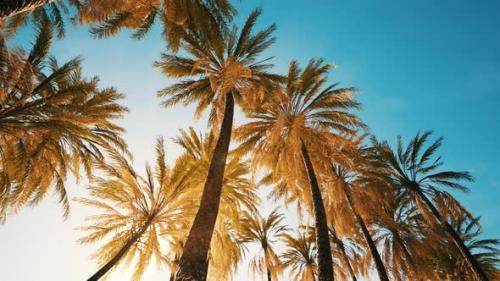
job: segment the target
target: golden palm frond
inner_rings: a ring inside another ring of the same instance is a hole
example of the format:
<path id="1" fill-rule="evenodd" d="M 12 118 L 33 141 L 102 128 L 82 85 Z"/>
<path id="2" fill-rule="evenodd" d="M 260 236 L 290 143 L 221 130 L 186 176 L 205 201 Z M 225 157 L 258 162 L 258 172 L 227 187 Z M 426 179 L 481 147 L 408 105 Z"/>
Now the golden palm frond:
<path id="1" fill-rule="evenodd" d="M 238 242 L 243 245 L 252 244 L 257 244 L 259 247 L 259 251 L 250 261 L 250 272 L 255 276 L 264 274 L 270 277 L 274 280 L 277 280 L 279 275 L 280 263 L 279 257 L 274 248 L 274 244 L 278 242 L 278 238 L 288 230 L 287 226 L 283 223 L 284 216 L 276 210 L 273 210 L 267 217 L 263 217 L 258 213 L 244 212 L 241 222 L 237 230 Z"/>
<path id="2" fill-rule="evenodd" d="M 316 254 L 313 237 L 302 232 L 298 232 L 296 237 L 286 233 L 281 236 L 286 245 L 286 249 L 280 256 L 282 263 L 283 270 L 286 269 L 290 271 L 290 280 L 295 281 L 312 281 L 316 280 L 317 272 Z"/>
<path id="3" fill-rule="evenodd" d="M 272 169 L 272 175 L 276 181 L 280 181 L 288 187 L 286 196 L 290 198 L 299 199 L 306 207 L 311 206 L 309 192 L 302 192 L 301 187 L 308 185 L 301 154 L 301 144 L 304 143 L 318 168 L 333 159 L 342 163 L 348 161 L 340 151 L 341 147 L 346 145 L 348 136 L 354 134 L 356 129 L 363 126 L 359 118 L 348 111 L 358 108 L 359 104 L 354 100 L 353 95 L 354 88 L 336 88 L 336 84 L 325 86 L 327 82 L 327 72 L 331 66 L 320 60 L 311 60 L 305 69 L 301 70 L 295 61 L 290 64 L 287 80 L 283 88 L 274 90 L 263 104 L 248 114 L 251 121 L 235 130 L 235 134 L 239 140 L 243 141 L 242 147 L 253 147 L 253 168 L 266 167 Z M 286 183 L 282 182 L 286 178 Z"/>
<path id="4" fill-rule="evenodd" d="M 152 170 L 147 164 L 145 177 L 139 176 L 127 159 L 122 155 L 116 152 L 110 152 L 110 160 L 93 163 L 103 175 L 95 178 L 94 182 L 90 187 L 90 198 L 78 198 L 79 202 L 85 205 L 96 209 L 97 214 L 87 218 L 88 225 L 79 229 L 89 233 L 80 239 L 80 243 L 87 244 L 105 241 L 94 256 L 101 266 L 108 263 L 129 243 L 129 249 L 112 265 L 112 269 L 116 269 L 120 265 L 124 268 L 133 264 L 134 274 L 131 280 L 139 280 L 153 258 L 160 265 L 163 261 L 163 253 L 168 245 L 168 241 L 176 241 L 186 230 L 189 224 L 189 218 L 195 210 L 189 191 L 192 186 L 191 173 L 194 169 L 187 169 L 169 168 L 165 162 L 165 156 L 163 140 L 159 139 L 156 146 L 157 156 L 155 165 Z"/>
<path id="5" fill-rule="evenodd" d="M 37 3 L 33 5 L 29 5 L 24 9 L 18 11 L 6 17 L 0 17 L 0 37 L 7 39 L 13 38 L 18 31 L 23 27 L 27 26 L 30 24 L 35 25 L 48 24 L 53 27 L 52 32 L 60 39 L 64 37 L 66 32 L 65 22 L 67 17 L 71 17 L 70 7 L 76 6 L 79 0 L 69 0 L 67 1 L 55 0 L 53 1 L 32 1 Z M 18 1 L 22 3 L 27 1 Z"/>
<path id="6" fill-rule="evenodd" d="M 500 277 L 500 270 L 498 269 L 500 264 L 500 241 L 497 239 L 492 239 L 480 238 L 483 234 L 481 226 L 479 223 L 479 218 L 472 218 L 463 214 L 457 214 L 450 217 L 450 223 L 459 235 L 475 258 L 490 280 L 498 280 Z M 429 240 L 424 241 L 434 245 L 433 250 L 433 254 L 430 259 L 430 264 L 436 268 L 432 268 L 439 278 L 447 278 L 451 280 L 463 281 L 468 280 L 479 280 L 456 247 L 451 239 L 442 239 L 438 241 Z"/>
<path id="7" fill-rule="evenodd" d="M 199 18 L 208 13 L 212 13 L 225 20 L 229 19 L 237 12 L 227 0 L 142 0 L 138 1 L 126 0 L 84 0 L 79 2 L 77 20 L 82 24 L 91 24 L 91 32 L 95 37 L 100 38 L 110 37 L 115 35 L 124 29 L 129 29 L 133 31 L 132 36 L 133 39 L 142 39 L 148 34 L 156 22 L 160 21 L 163 26 L 163 34 L 169 45 L 173 50 L 177 50 L 181 40 L 184 28 L 188 25 L 195 25 L 199 24 Z"/>
<path id="8" fill-rule="evenodd" d="M 261 53 L 274 42 L 273 33 L 276 27 L 272 25 L 264 30 L 254 34 L 253 30 L 255 23 L 261 12 L 260 10 L 256 10 L 249 16 L 240 32 L 234 25 L 231 29 L 226 22 L 218 19 L 213 15 L 209 14 L 205 16 L 204 22 L 185 29 L 181 47 L 186 52 L 186 56 L 181 56 L 164 53 L 159 61 L 154 64 L 167 76 L 183 80 L 160 91 L 158 95 L 165 98 L 163 105 L 167 107 L 180 103 L 185 104 L 197 103 L 196 116 L 200 116 L 211 105 L 210 124 L 217 124 L 221 119 L 227 94 L 231 94 L 243 108 L 252 107 L 256 98 L 255 93 L 267 87 L 271 87 L 281 77 L 267 72 L 271 65 L 264 60 L 258 60 Z"/>
<path id="9" fill-rule="evenodd" d="M 114 120 L 123 116 L 128 110 L 116 102 L 124 97 L 112 88 L 100 89 L 98 77 L 89 79 L 82 77 L 81 61 L 78 57 L 60 66 L 55 58 L 48 56 L 52 38 L 52 25 L 45 23 L 38 26 L 38 32 L 36 40 L 28 54 L 18 49 L 9 50 L 0 39 L 0 147 L 1 155 L 0 168 L 3 180 L 1 209 L 4 217 L 8 208 L 14 211 L 27 204 L 34 205 L 40 202 L 51 189 L 58 193 L 66 215 L 70 209 L 64 183 L 68 174 L 72 173 L 78 178 L 82 168 L 88 176 L 92 176 L 92 160 L 104 158 L 102 150 L 115 149 L 126 151 L 126 145 L 121 136 L 123 129 L 115 124 Z"/>
<path id="10" fill-rule="evenodd" d="M 449 253 L 455 255 L 449 258 L 458 259 L 465 256 L 459 269 L 470 273 L 462 273 L 473 279 L 486 280 L 488 272 L 482 266 L 479 259 L 467 246 L 467 238 L 460 235 L 461 229 L 454 229 L 454 218 L 460 218 L 474 221 L 473 217 L 465 207 L 443 188 L 448 188 L 461 191 L 468 191 L 467 187 L 463 185 L 462 181 L 473 181 L 472 176 L 466 171 L 439 171 L 443 163 L 440 156 L 436 158 L 435 154 L 442 144 L 442 138 L 438 138 L 426 147 L 433 132 L 418 133 L 405 147 L 401 137 L 397 137 L 397 144 L 395 150 L 386 142 L 380 142 L 373 138 L 373 153 L 375 157 L 381 160 L 384 165 L 383 171 L 393 187 L 402 196 L 418 209 L 420 215 L 432 234 L 425 238 L 425 243 L 431 244 L 432 249 L 439 248 L 440 240 L 433 237 L 445 237 L 453 242 L 446 246 Z M 439 273 L 442 278 L 448 278 L 452 272 L 445 271 Z M 439 271 L 434 270 L 437 274 Z"/>

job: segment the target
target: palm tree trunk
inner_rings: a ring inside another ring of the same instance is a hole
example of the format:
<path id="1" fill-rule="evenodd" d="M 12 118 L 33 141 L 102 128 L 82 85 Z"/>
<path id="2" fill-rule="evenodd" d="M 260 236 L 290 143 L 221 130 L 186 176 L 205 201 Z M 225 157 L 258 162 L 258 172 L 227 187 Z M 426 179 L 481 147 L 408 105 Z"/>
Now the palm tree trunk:
<path id="1" fill-rule="evenodd" d="M 356 212 L 355 216 L 358 223 L 362 230 L 365 240 L 367 243 L 369 247 L 370 252 L 375 263 L 378 274 L 381 281 L 389 281 L 388 275 L 384 265 L 382 259 L 370 234 L 364 221 L 358 213 Z"/>
<path id="2" fill-rule="evenodd" d="M 335 230 L 332 225 L 333 232 L 332 230 L 332 234 L 334 242 L 341 252 L 342 258 L 345 264 L 347 265 L 348 269 L 349 272 L 352 278 L 352 281 L 357 281 L 354 271 L 347 254 L 345 250 L 344 244 L 338 237 Z"/>
<path id="3" fill-rule="evenodd" d="M 302 155 L 306 170 L 309 180 L 314 210 L 316 233 L 316 240 L 318 259 L 318 281 L 330 281 L 334 280 L 333 269 L 333 263 L 328 231 L 328 227 L 326 214 L 321 193 L 315 172 L 307 149 L 304 143 L 301 143 L 301 149 Z"/>
<path id="4" fill-rule="evenodd" d="M 226 97 L 224 113 L 219 135 L 211 160 L 206 181 L 204 186 L 199 209 L 197 213 L 185 244 L 182 255 L 180 259 L 179 269 L 175 279 L 177 281 L 205 281 L 208 269 L 208 253 L 218 213 L 225 167 L 231 136 L 234 111 L 234 100 L 232 94 L 229 93 Z"/>
<path id="5" fill-rule="evenodd" d="M 142 229 L 133 235 L 131 237 L 127 242 L 114 257 L 98 270 L 94 275 L 90 277 L 87 281 L 96 281 L 100 279 L 121 260 L 132 246 L 145 232 L 149 226 L 151 222 L 151 220 L 149 220 L 143 227 Z"/>
<path id="6" fill-rule="evenodd" d="M 354 215 L 357 222 L 361 229 L 365 239 L 367 243 L 371 254 L 375 264 L 380 281 L 389 281 L 387 271 L 383 263 L 382 259 L 370 234 L 364 221 L 357 211 L 353 203 L 352 195 L 344 184 L 344 192 L 346 196 L 349 206 Z"/>
<path id="7" fill-rule="evenodd" d="M 486 274 L 477 262 L 468 249 L 459 235 L 451 225 L 445 220 L 444 220 L 439 212 L 433 204 L 422 191 L 418 186 L 413 186 L 412 189 L 425 204 L 431 212 L 436 220 L 440 223 L 443 228 L 451 237 L 459 249 L 462 255 L 472 269 L 479 281 L 490 281 Z"/>
<path id="8" fill-rule="evenodd" d="M 53 1 L 54 0 L 1 0 L 0 7 L 0 20 L 7 17 L 12 16 L 35 9 L 43 5 Z"/>

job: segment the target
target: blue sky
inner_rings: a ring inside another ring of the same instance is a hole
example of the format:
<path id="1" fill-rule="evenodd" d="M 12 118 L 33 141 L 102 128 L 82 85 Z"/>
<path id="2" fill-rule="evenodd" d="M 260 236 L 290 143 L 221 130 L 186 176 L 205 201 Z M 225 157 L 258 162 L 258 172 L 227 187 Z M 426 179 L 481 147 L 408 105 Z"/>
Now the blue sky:
<path id="1" fill-rule="evenodd" d="M 278 24 L 277 42 L 268 53 L 275 57 L 276 71 L 283 73 L 292 58 L 304 64 L 311 58 L 322 57 L 338 66 L 331 74 L 331 81 L 346 86 L 355 86 L 360 89 L 359 98 L 365 108 L 359 113 L 379 138 L 393 140 L 399 133 L 407 140 L 419 131 L 434 130 L 436 136 L 445 136 L 445 142 L 441 151 L 447 168 L 471 171 L 477 180 L 470 185 L 471 193 L 456 195 L 475 215 L 481 216 L 486 237 L 500 238 L 500 208 L 497 201 L 500 196 L 500 167 L 497 163 L 500 158 L 500 60 L 500 1 L 432 0 L 410 1 L 267 0 L 255 1 L 246 0 L 236 2 L 240 10 L 239 22 L 255 7 L 261 7 L 265 10 L 259 25 Z M 121 123 L 128 131 L 126 136 L 138 167 L 152 157 L 155 136 L 174 137 L 179 129 L 192 125 L 199 130 L 207 130 L 204 120 L 193 121 L 193 109 L 181 107 L 161 109 L 155 92 L 172 83 L 151 66 L 165 48 L 157 28 L 144 41 L 132 41 L 125 32 L 117 37 L 105 40 L 93 40 L 84 28 L 72 29 L 64 40 L 55 42 L 52 53 L 63 61 L 80 54 L 84 59 L 84 72 L 88 75 L 100 75 L 103 86 L 115 86 L 127 96 L 125 103 L 132 111 Z M 96 266 L 88 257 L 93 249 L 75 244 L 79 234 L 72 229 L 81 223 L 88 210 L 75 205 L 71 217 L 62 223 L 56 198 L 48 198 L 40 207 L 24 210 L 0 227 L 0 239 L 5 255 L 0 255 L 0 266 L 6 281 L 27 281 L 48 280 L 57 269 L 55 280 L 78 280 L 92 272 Z M 73 196 L 85 195 L 84 184 L 71 184 L 69 193 Z M 166 277 L 152 269 L 144 280 L 159 280 Z M 171 160 L 179 153 L 179 149 L 168 141 L 167 148 Z M 28 44 L 31 40 L 28 31 L 15 41 L 18 45 Z M 246 280 L 243 273 L 237 280 Z M 239 116 L 237 123 L 244 120 Z"/>
<path id="2" fill-rule="evenodd" d="M 407 140 L 420 131 L 434 130 L 436 137 L 445 136 L 445 142 L 440 152 L 448 169 L 469 170 L 477 180 L 470 185 L 471 193 L 456 195 L 474 214 L 481 217 L 487 236 L 500 238 L 500 208 L 497 203 L 500 193 L 500 166 L 496 164 L 500 156 L 500 66 L 500 20 L 498 16 L 500 1 L 422 1 L 334 1 L 330 0 L 310 1 L 243 1 L 242 15 L 246 14 L 257 5 L 265 9 L 261 22 L 263 26 L 274 21 L 278 26 L 277 41 L 270 53 L 275 56 L 276 68 L 283 72 L 291 58 L 304 63 L 311 58 L 322 57 L 338 66 L 331 74 L 331 80 L 346 86 L 357 86 L 360 90 L 358 97 L 363 104 L 363 109 L 360 114 L 378 138 L 393 141 L 400 134 Z"/>

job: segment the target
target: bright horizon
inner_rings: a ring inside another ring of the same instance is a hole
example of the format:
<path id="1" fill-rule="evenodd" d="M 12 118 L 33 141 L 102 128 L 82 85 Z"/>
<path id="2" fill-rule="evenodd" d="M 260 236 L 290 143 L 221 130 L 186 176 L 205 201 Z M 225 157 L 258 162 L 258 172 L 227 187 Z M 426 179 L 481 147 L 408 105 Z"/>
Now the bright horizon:
<path id="1" fill-rule="evenodd" d="M 471 192 L 467 194 L 453 193 L 476 216 L 480 216 L 485 238 L 500 238 L 500 178 L 500 167 L 497 163 L 500 158 L 500 116 L 498 112 L 500 105 L 500 27 L 500 1 L 492 0 L 475 3 L 466 0 L 437 2 L 429 0 L 407 3 L 399 1 L 375 1 L 364 0 L 344 2 L 323 0 L 317 2 L 294 0 L 254 1 L 233 1 L 239 11 L 237 22 L 243 21 L 254 7 L 263 7 L 263 14 L 257 26 L 277 25 L 277 43 L 265 54 L 274 55 L 275 72 L 284 73 L 291 59 L 296 59 L 303 65 L 311 58 L 322 57 L 338 66 L 331 73 L 329 82 L 340 82 L 342 86 L 357 86 L 360 90 L 357 96 L 364 106 L 359 114 L 378 138 L 393 142 L 399 133 L 406 141 L 419 132 L 434 130 L 434 137 L 445 136 L 445 141 L 440 151 L 447 169 L 469 170 L 477 180 L 469 185 Z M 182 152 L 170 139 L 178 134 L 178 129 L 193 126 L 199 132 L 208 132 L 205 119 L 194 121 L 193 107 L 176 106 L 166 109 L 161 107 L 155 93 L 172 82 L 151 65 L 166 48 L 158 26 L 142 41 L 131 40 L 128 31 L 109 39 L 93 40 L 85 27 L 73 28 L 69 25 L 67 35 L 63 40 L 54 40 L 51 52 L 61 63 L 80 55 L 84 58 L 83 71 L 87 77 L 98 75 L 101 80 L 100 87 L 114 86 L 127 97 L 123 102 L 131 111 L 120 123 L 127 131 L 125 138 L 134 157 L 134 165 L 142 174 L 146 161 L 153 161 L 155 138 L 162 135 L 165 139 L 169 164 Z M 73 202 L 70 217 L 63 222 L 61 209 L 55 196 L 50 196 L 35 208 L 24 208 L 16 215 L 8 216 L 6 224 L 0 226 L 0 270 L 4 281 L 82 280 L 87 278 L 97 270 L 97 264 L 90 257 L 95 247 L 79 245 L 76 241 L 83 234 L 73 229 L 83 224 L 83 218 L 92 211 Z M 168 280 L 168 270 L 156 270 L 153 265 L 141 280 Z M 72 183 L 67 185 L 71 198 L 86 196 L 86 182 Z M 31 33 L 24 31 L 15 39 L 15 45 L 28 48 L 33 40 Z M 110 276 L 109 281 L 127 280 L 128 274 L 117 271 Z M 243 265 L 234 280 L 250 280 Z M 285 214 L 292 225 L 296 220 L 296 211 L 291 210 Z M 246 120 L 237 113 L 235 123 L 240 124 Z M 264 208 L 266 214 L 271 209 Z"/>

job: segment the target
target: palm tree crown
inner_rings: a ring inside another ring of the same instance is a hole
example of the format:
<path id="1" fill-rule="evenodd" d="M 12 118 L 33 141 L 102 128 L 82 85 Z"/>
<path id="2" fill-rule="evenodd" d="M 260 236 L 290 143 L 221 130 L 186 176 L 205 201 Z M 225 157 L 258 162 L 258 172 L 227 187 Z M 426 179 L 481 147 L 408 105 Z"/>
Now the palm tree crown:
<path id="1" fill-rule="evenodd" d="M 289 234 L 282 235 L 284 241 L 286 245 L 286 249 L 281 256 L 282 266 L 290 270 L 291 280 L 296 281 L 316 281 L 317 272 L 316 253 L 314 243 L 312 237 L 300 232 L 298 232 L 296 237 Z"/>
<path id="2" fill-rule="evenodd" d="M 214 17 L 206 22 L 207 26 L 203 29 L 199 28 L 187 29 L 183 35 L 182 49 L 186 52 L 187 56 L 180 56 L 164 53 L 156 65 L 165 74 L 170 77 L 185 79 L 159 92 L 159 97 L 165 97 L 164 106 L 170 106 L 180 103 L 186 104 L 197 103 L 196 116 L 198 116 L 208 107 L 212 106 L 211 121 L 220 120 L 227 95 L 231 94 L 241 105 L 251 103 L 259 94 L 264 95 L 263 85 L 269 85 L 280 77 L 266 72 L 272 65 L 266 63 L 267 60 L 258 60 L 259 55 L 275 41 L 272 35 L 275 29 L 274 24 L 259 33 L 252 34 L 252 30 L 261 11 L 256 9 L 248 18 L 239 34 L 235 25 L 231 28 L 223 21 L 218 20 Z"/>
<path id="3" fill-rule="evenodd" d="M 304 173 L 300 150 L 302 142 L 306 147 L 317 164 L 340 155 L 335 146 L 331 145 L 332 142 L 338 144 L 344 140 L 344 136 L 354 133 L 356 127 L 362 126 L 361 120 L 347 111 L 360 107 L 358 103 L 353 99 L 354 88 L 336 88 L 337 84 L 326 86 L 327 80 L 326 73 L 332 67 L 321 60 L 311 60 L 305 69 L 301 70 L 295 61 L 290 64 L 287 80 L 283 90 L 275 90 L 270 98 L 263 105 L 249 113 L 250 122 L 238 128 L 235 132 L 239 139 L 244 141 L 243 146 L 254 147 L 253 152 L 254 165 L 271 167 L 275 177 L 288 178 L 290 187 L 296 186 L 296 180 L 303 180 L 308 175 Z M 306 193 L 292 188 L 288 192 L 295 193 L 299 199 L 311 202 Z M 340 157 L 336 160 L 342 161 Z"/>
<path id="4" fill-rule="evenodd" d="M 468 191 L 467 187 L 460 183 L 462 180 L 470 181 L 474 178 L 467 172 L 463 171 L 459 172 L 455 171 L 435 171 L 443 165 L 441 157 L 436 157 L 432 159 L 442 144 L 443 138 L 439 138 L 426 148 L 424 146 L 433 132 L 426 132 L 423 134 L 417 134 L 409 143 L 405 148 L 400 136 L 397 140 L 397 147 L 394 152 L 386 142 L 378 143 L 379 152 L 381 157 L 385 162 L 389 170 L 390 175 L 397 185 L 404 190 L 411 191 L 416 184 L 423 193 L 432 197 L 445 194 L 441 187 L 446 187 L 462 191 Z"/>
<path id="5" fill-rule="evenodd" d="M 500 277 L 500 269 L 498 268 L 500 264 L 500 239 L 492 239 L 482 238 L 483 232 L 482 228 L 479 222 L 479 218 L 471 218 L 466 214 L 456 214 L 450 217 L 451 224 L 455 230 L 460 236 L 466 245 L 468 249 L 473 255 L 490 280 L 498 280 Z M 435 271 L 442 276 L 439 277 L 458 281 L 473 280 L 477 280 L 474 271 L 467 265 L 467 261 L 462 257 L 453 244 L 454 242 L 449 239 L 443 239 L 437 248 L 438 255 L 433 255 L 438 269 Z"/>
<path id="6" fill-rule="evenodd" d="M 380 143 L 374 140 L 377 156 L 384 161 L 388 176 L 397 188 L 409 198 L 418 207 L 428 224 L 438 227 L 440 231 L 445 233 L 451 237 L 460 253 L 465 259 L 480 281 L 489 281 L 488 277 L 475 258 L 467 248 L 462 239 L 457 232 L 450 224 L 448 220 L 448 215 L 456 212 L 470 215 L 466 209 L 447 191 L 442 190 L 443 187 L 464 191 L 468 190 L 461 181 L 472 181 L 472 177 L 468 172 L 460 171 L 437 171 L 443 164 L 440 157 L 432 158 L 443 142 L 441 137 L 436 140 L 425 149 L 425 145 L 432 133 L 427 132 L 423 134 L 417 134 L 404 149 L 402 139 L 398 136 L 397 147 L 395 151 L 385 142 Z M 439 211 L 437 206 L 442 207 Z"/>
<path id="7" fill-rule="evenodd" d="M 250 213 L 245 213 L 239 228 L 238 231 L 239 242 L 245 244 L 258 244 L 260 248 L 258 254 L 250 261 L 250 269 L 253 274 L 266 274 L 268 281 L 277 280 L 279 272 L 278 271 L 280 263 L 279 258 L 273 246 L 278 240 L 278 236 L 285 233 L 288 229 L 283 223 L 284 218 L 282 214 L 278 213 L 277 210 L 273 210 L 267 217 L 263 217 L 258 213 L 254 214 Z"/>

